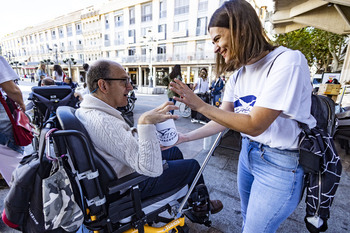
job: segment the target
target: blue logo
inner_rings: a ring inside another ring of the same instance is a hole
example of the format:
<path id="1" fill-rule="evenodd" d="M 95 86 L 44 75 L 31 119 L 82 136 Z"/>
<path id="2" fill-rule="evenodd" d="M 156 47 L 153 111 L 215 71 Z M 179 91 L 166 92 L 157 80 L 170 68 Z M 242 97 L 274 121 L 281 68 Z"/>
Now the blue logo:
<path id="1" fill-rule="evenodd" d="M 256 100 L 256 97 L 253 95 L 249 95 L 237 99 L 234 103 L 234 111 L 237 113 L 242 113 L 246 114 L 249 113 L 255 104 Z"/>

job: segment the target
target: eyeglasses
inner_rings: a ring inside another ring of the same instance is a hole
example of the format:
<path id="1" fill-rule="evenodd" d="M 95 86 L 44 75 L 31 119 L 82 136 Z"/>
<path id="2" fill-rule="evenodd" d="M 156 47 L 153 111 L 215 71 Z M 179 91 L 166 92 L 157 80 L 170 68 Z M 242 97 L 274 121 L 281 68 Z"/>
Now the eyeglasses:
<path id="1" fill-rule="evenodd" d="M 105 78 L 101 80 L 112 81 L 117 80 L 124 81 L 125 85 L 125 87 L 129 87 L 128 86 L 131 82 L 131 80 L 129 76 L 128 78 L 124 79 L 120 79 L 106 78 Z M 95 80 L 96 82 L 99 80 Z"/>

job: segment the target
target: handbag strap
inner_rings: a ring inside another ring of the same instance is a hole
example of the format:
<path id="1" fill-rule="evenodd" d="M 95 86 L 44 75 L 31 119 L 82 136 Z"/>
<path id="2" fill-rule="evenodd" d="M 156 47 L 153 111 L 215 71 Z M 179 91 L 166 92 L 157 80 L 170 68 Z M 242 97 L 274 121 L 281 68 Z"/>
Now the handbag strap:
<path id="1" fill-rule="evenodd" d="M 13 126 L 14 125 L 16 124 L 12 114 L 9 108 L 9 107 L 6 102 L 3 95 L 2 94 L 0 90 L 0 100 L 2 104 L 3 105 L 6 112 Z"/>

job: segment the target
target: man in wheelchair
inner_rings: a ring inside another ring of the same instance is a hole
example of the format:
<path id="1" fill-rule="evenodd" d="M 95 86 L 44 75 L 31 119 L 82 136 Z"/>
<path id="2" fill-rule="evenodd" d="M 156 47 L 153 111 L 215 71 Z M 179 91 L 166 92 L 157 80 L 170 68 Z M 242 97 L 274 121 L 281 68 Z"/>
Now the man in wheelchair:
<path id="1" fill-rule="evenodd" d="M 139 184 L 142 199 L 164 193 L 168 192 L 176 187 L 180 187 L 191 184 L 200 168 L 198 162 L 193 159 L 188 159 L 184 160 L 181 151 L 176 147 L 161 151 L 160 145 L 156 135 L 156 131 L 155 124 L 170 119 L 174 119 L 179 116 L 166 114 L 166 113 L 177 108 L 172 102 L 167 102 L 156 108 L 141 115 L 138 121 L 137 131 L 126 123 L 121 114 L 116 108 L 126 105 L 128 100 L 128 92 L 133 89 L 130 80 L 122 66 L 118 63 L 106 60 L 99 60 L 90 66 L 87 76 L 87 83 L 91 94 L 85 96 L 79 108 L 76 112 L 76 116 L 85 127 L 97 152 L 103 156 L 111 165 L 119 178 L 126 176 L 134 172 L 148 176 L 148 179 Z M 222 210 L 223 206 L 220 200 L 210 200 L 208 209 L 207 203 L 196 203 L 192 209 L 195 214 L 202 214 L 209 210 L 214 214 Z M 163 171 L 163 160 L 167 161 L 168 168 Z M 196 184 L 205 184 L 202 175 Z"/>

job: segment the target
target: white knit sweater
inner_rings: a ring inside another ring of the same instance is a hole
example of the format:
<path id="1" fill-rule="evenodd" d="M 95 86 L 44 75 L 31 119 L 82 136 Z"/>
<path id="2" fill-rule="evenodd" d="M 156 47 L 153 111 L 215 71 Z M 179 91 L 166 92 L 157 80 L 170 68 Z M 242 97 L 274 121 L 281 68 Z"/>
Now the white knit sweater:
<path id="1" fill-rule="evenodd" d="M 134 129 L 133 131 L 124 120 L 119 111 L 97 98 L 91 95 L 85 95 L 80 107 L 76 112 L 77 117 L 85 127 L 96 149 L 112 166 L 115 170 L 119 178 L 129 174 L 135 171 L 141 174 L 152 177 L 160 176 L 163 172 L 161 151 L 159 142 L 157 138 L 155 126 L 151 124 L 138 125 L 138 136 Z"/>

